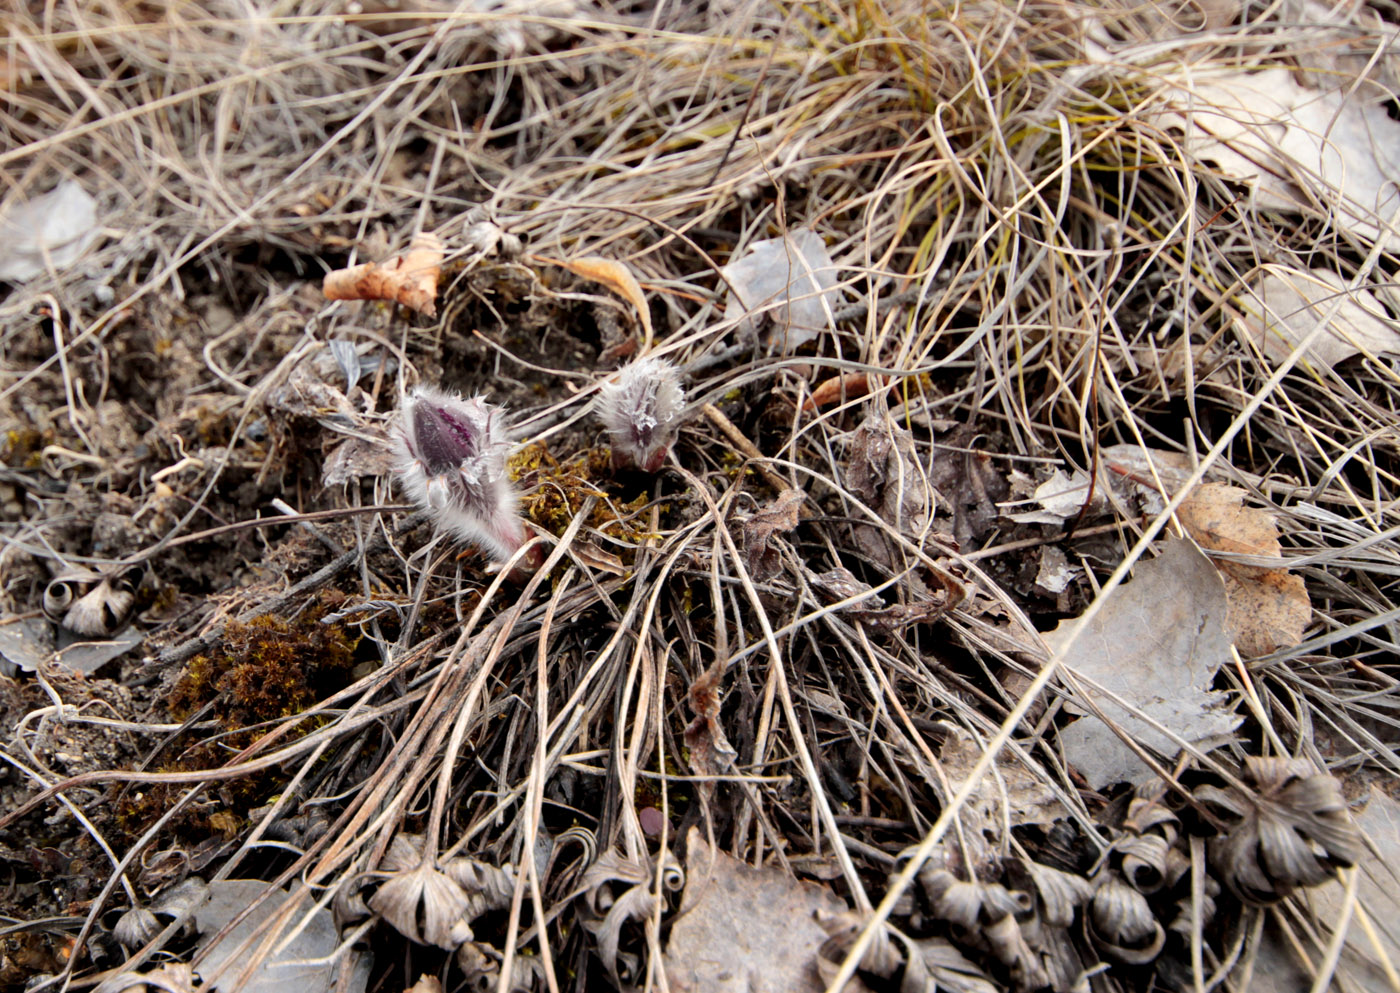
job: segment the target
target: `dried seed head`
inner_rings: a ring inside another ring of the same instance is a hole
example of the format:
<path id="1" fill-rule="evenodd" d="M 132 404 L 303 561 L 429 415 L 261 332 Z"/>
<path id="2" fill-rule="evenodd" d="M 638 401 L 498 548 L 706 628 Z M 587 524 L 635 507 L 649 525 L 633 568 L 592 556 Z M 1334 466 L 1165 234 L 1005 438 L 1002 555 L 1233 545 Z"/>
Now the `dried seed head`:
<path id="1" fill-rule="evenodd" d="M 596 410 L 610 436 L 615 466 L 631 464 L 645 471 L 654 472 L 660 468 L 678 435 L 685 399 L 676 367 L 661 359 L 648 357 L 637 360 L 622 369 L 615 380 L 603 385 Z"/>
<path id="2" fill-rule="evenodd" d="M 467 399 L 428 387 L 419 387 L 402 401 L 394 435 L 398 456 L 397 477 L 409 498 L 432 513 L 440 527 L 462 541 L 478 545 L 495 558 L 508 558 L 526 539 L 517 510 L 518 500 L 505 466 L 509 443 L 504 430 L 502 411 L 479 397 Z"/>

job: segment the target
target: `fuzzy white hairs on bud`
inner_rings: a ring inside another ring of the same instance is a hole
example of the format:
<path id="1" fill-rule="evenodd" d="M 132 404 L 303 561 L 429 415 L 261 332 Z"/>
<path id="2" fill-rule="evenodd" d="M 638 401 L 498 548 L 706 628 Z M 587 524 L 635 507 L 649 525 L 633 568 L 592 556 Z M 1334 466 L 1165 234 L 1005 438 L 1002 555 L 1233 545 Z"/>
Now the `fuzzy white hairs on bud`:
<path id="1" fill-rule="evenodd" d="M 397 457 L 396 473 L 407 497 L 431 513 L 439 527 L 458 539 L 478 546 L 497 559 L 507 559 L 525 542 L 525 532 L 518 513 L 518 498 L 505 466 L 509 447 L 502 410 L 479 397 L 469 399 L 421 385 L 401 401 L 393 433 Z"/>
<path id="2" fill-rule="evenodd" d="M 602 385 L 597 404 L 597 412 L 610 436 L 614 466 L 634 465 L 647 472 L 656 472 L 663 464 L 678 435 L 685 401 L 677 369 L 664 359 L 648 357 L 635 361 L 622 369 L 614 381 Z"/>

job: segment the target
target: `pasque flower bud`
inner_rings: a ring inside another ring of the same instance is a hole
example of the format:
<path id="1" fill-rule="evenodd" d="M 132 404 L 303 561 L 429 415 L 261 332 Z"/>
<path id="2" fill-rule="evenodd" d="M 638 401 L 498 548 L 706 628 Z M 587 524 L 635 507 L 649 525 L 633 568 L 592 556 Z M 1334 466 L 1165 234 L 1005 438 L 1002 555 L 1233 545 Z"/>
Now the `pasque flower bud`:
<path id="1" fill-rule="evenodd" d="M 596 410 L 610 436 L 614 466 L 634 465 L 644 471 L 655 472 L 661 467 L 678 435 L 684 404 L 684 395 L 676 368 L 665 360 L 650 357 L 637 360 L 621 370 L 615 380 L 602 386 Z"/>
<path id="2" fill-rule="evenodd" d="M 396 473 L 408 498 L 432 512 L 439 527 L 461 540 L 479 546 L 495 558 L 507 559 L 525 542 L 526 534 L 518 513 L 518 498 L 505 466 L 509 447 L 503 424 L 503 411 L 480 397 L 467 399 L 422 385 L 402 400 L 393 434 L 398 454 Z"/>

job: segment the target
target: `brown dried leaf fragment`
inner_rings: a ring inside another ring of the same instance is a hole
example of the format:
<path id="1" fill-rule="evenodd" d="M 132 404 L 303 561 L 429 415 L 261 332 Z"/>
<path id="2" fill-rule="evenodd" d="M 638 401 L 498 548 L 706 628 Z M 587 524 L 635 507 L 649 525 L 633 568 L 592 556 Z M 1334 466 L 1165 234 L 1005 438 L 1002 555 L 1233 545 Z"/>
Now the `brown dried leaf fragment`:
<path id="1" fill-rule="evenodd" d="M 1284 570 L 1252 566 L 1230 561 L 1214 560 L 1226 584 L 1227 629 L 1242 657 L 1256 657 L 1300 643 L 1312 610 L 1303 579 Z M 1282 551 L 1272 515 L 1265 511 L 1242 506 L 1245 490 L 1222 484 L 1202 484 L 1182 503 L 1177 516 L 1192 538 L 1206 551 L 1278 557 Z"/>
<path id="2" fill-rule="evenodd" d="M 780 552 L 771 542 L 776 535 L 792 531 L 799 522 L 799 512 L 806 495 L 798 489 L 786 489 L 767 507 L 743 522 L 742 531 L 746 566 L 753 579 L 761 582 L 778 575 L 781 570 Z"/>
<path id="3" fill-rule="evenodd" d="M 392 300 L 428 317 L 436 315 L 435 301 L 444 253 L 441 243 L 433 235 L 420 235 L 406 254 L 381 262 L 373 262 L 327 273 L 323 280 L 323 293 L 328 300 Z"/>
<path id="4" fill-rule="evenodd" d="M 804 410 L 810 412 L 835 403 L 851 401 L 863 397 L 884 387 L 889 381 L 888 377 L 861 372 L 845 374 L 828 379 L 817 385 L 803 405 Z"/>
<path id="5" fill-rule="evenodd" d="M 585 279 L 603 284 L 633 305 L 637 312 L 643 331 L 643 347 L 649 347 L 653 339 L 653 330 L 649 309 L 642 288 L 626 264 L 602 257 L 587 256 L 572 260 L 541 260 L 552 262 Z"/>
<path id="6" fill-rule="evenodd" d="M 890 526 L 907 535 L 917 535 L 927 527 L 934 513 L 934 493 L 917 453 L 912 433 L 872 414 L 852 433 L 843 480 L 851 492 Z M 860 525 L 855 530 L 857 542 L 876 561 L 888 565 L 894 564 L 895 558 L 885 536 L 874 525 Z"/>

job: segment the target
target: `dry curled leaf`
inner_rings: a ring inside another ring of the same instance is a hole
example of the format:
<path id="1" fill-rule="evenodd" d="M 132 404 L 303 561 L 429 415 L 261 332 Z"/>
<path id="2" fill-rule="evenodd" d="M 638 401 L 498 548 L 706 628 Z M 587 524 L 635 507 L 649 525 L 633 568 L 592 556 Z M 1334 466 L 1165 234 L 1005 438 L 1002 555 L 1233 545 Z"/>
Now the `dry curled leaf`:
<path id="1" fill-rule="evenodd" d="M 649 928 L 657 905 L 656 887 L 652 881 L 655 865 L 649 856 L 629 857 L 609 850 L 599 856 L 585 871 L 579 883 L 581 905 L 579 916 L 580 924 L 595 937 L 598 954 L 610 977 L 619 985 L 631 982 L 635 977 L 639 962 L 635 956 L 621 950 L 624 926 L 630 921 L 639 921 Z M 674 892 L 684 885 L 685 873 L 668 849 L 664 854 L 661 869 L 661 889 Z"/>
<path id="2" fill-rule="evenodd" d="M 392 300 L 428 317 L 436 315 L 435 300 L 444 252 L 441 243 L 432 235 L 423 235 L 416 239 L 407 253 L 382 262 L 373 262 L 327 273 L 323 280 L 323 293 L 328 300 Z"/>
<path id="3" fill-rule="evenodd" d="M 583 278 L 603 284 L 629 302 L 636 310 L 643 330 L 645 348 L 653 340 L 653 329 L 649 309 L 640 284 L 627 266 L 617 261 L 600 257 L 587 256 L 571 260 L 549 260 Z"/>
<path id="4" fill-rule="evenodd" d="M 1131 964 L 1144 964 L 1156 958 L 1165 943 L 1165 931 L 1154 915 L 1144 895 L 1131 886 L 1117 874 L 1111 871 L 1100 874 L 1094 881 L 1097 887 L 1087 913 L 1088 931 L 1095 948 L 1113 960 Z"/>
<path id="5" fill-rule="evenodd" d="M 867 948 L 858 967 L 861 973 L 886 981 L 899 977 L 898 993 L 998 993 L 999 988 L 951 942 L 941 936 L 914 940 L 892 927 L 881 927 Z M 834 915 L 818 914 L 818 922 L 828 936 L 818 952 L 817 967 L 824 983 L 830 985 L 852 945 L 865 926 L 868 916 L 851 910 Z M 861 993 L 870 988 L 857 977 L 843 988 L 843 993 Z"/>
<path id="6" fill-rule="evenodd" d="M 934 510 L 934 491 L 929 484 L 925 467 L 919 459 L 912 434 L 880 417 L 871 415 L 850 436 L 843 481 L 853 494 L 890 526 L 906 535 L 917 536 L 930 524 Z M 854 536 L 861 549 L 875 561 L 892 566 L 898 561 L 885 533 L 875 525 L 861 524 L 854 527 Z"/>
<path id="7" fill-rule="evenodd" d="M 401 934 L 418 944 L 428 944 L 451 950 L 473 937 L 465 917 L 469 904 L 468 897 L 453 879 L 429 864 L 422 863 L 413 868 L 396 871 L 379 889 L 369 901 L 369 906 Z"/>
<path id="8" fill-rule="evenodd" d="M 1303 579 L 1284 570 L 1253 566 L 1226 560 L 1215 560 L 1226 585 L 1227 611 L 1226 627 L 1242 657 L 1255 657 L 1298 644 L 1311 617 L 1311 606 Z M 1191 536 L 1206 552 L 1226 552 L 1278 558 L 1282 551 L 1273 517 L 1265 511 L 1242 506 L 1244 490 L 1221 484 L 1202 484 L 1192 492 L 1178 510 L 1178 519 Z"/>
<path id="9" fill-rule="evenodd" d="M 803 409 L 810 412 L 835 403 L 851 401 L 863 397 L 884 387 L 889 381 L 887 377 L 872 373 L 857 372 L 844 374 L 824 381 L 816 386 L 803 405 Z"/>
<path id="10" fill-rule="evenodd" d="M 1212 840 L 1209 848 L 1210 864 L 1237 898 L 1262 905 L 1282 898 L 1301 886 L 1316 886 L 1332 878 L 1335 868 L 1354 864 L 1363 852 L 1358 830 L 1349 813 L 1338 782 L 1332 776 L 1317 772 L 1306 760 L 1277 757 L 1247 757 L 1241 779 L 1254 790 L 1246 791 L 1206 785 L 1195 790 L 1195 798 L 1239 818 L 1231 828 Z"/>

